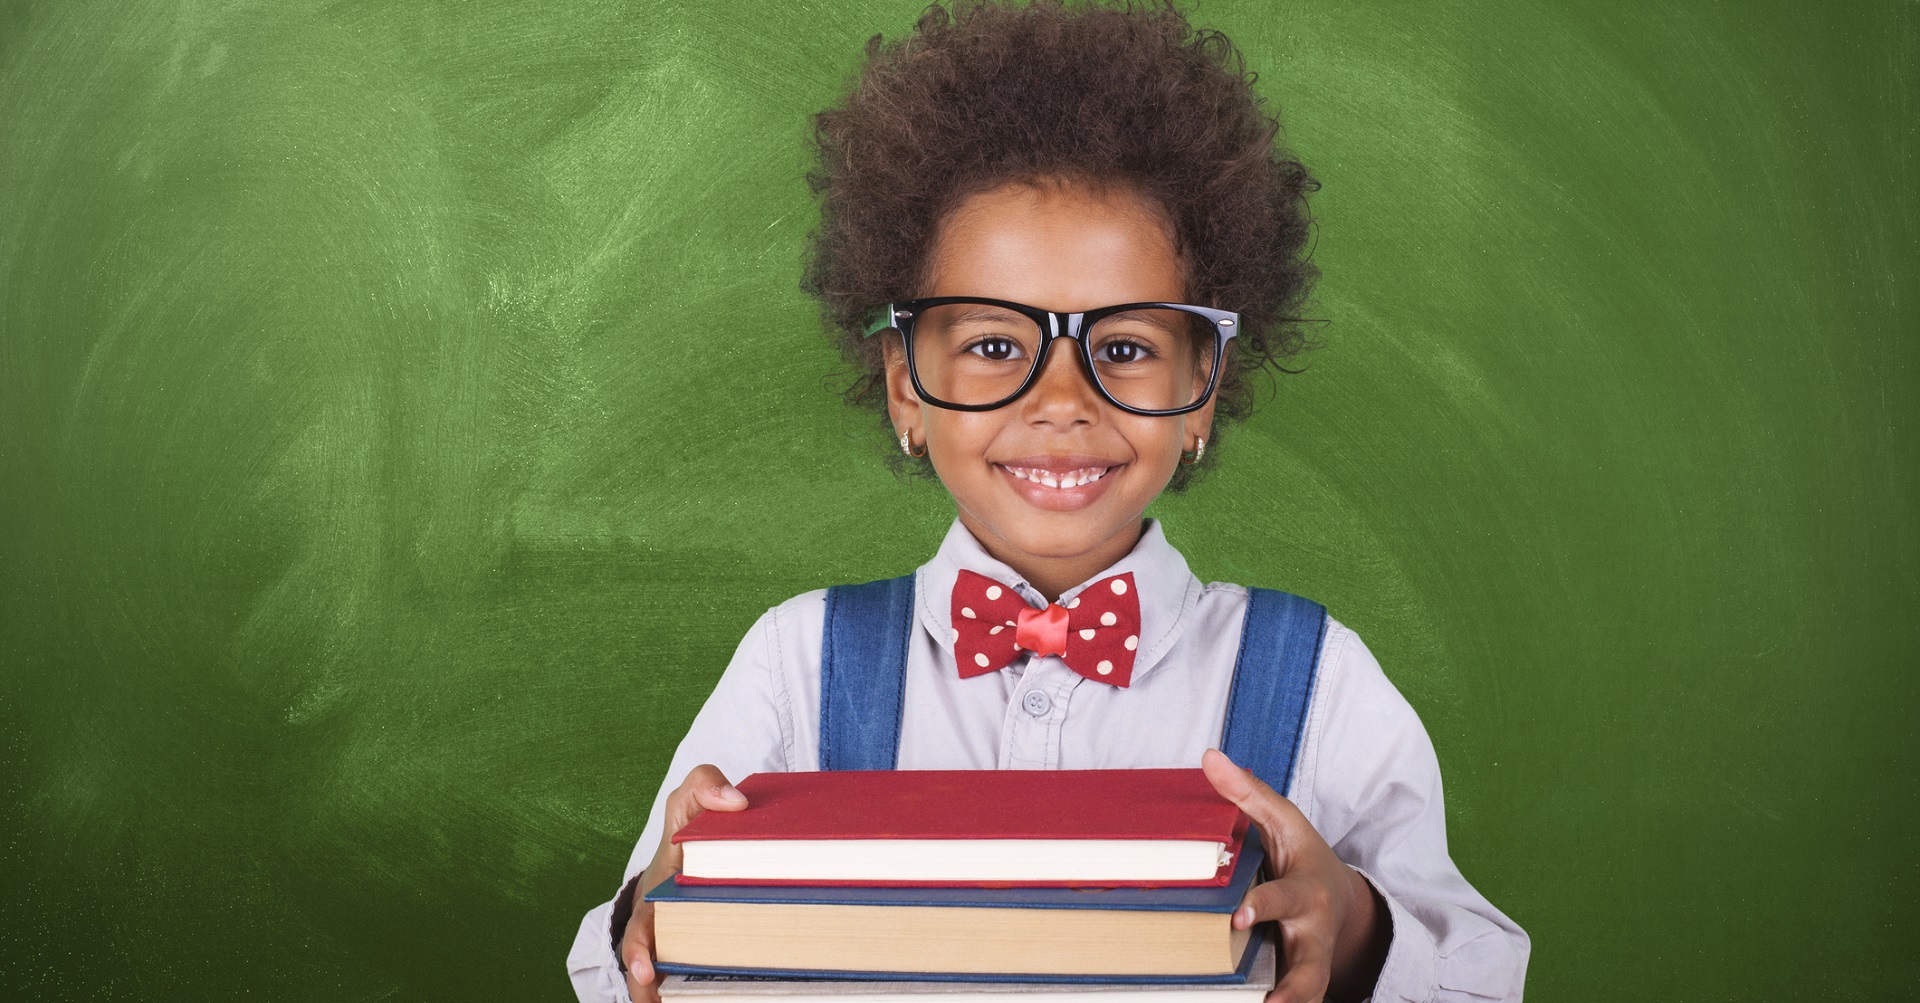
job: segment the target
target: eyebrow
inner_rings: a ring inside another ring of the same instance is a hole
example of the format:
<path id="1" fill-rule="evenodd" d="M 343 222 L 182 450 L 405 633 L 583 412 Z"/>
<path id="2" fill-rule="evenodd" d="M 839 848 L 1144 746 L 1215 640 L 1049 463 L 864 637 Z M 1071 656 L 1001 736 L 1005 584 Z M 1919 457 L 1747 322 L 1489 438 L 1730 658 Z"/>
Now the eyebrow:
<path id="1" fill-rule="evenodd" d="M 962 323 L 979 320 L 1024 321 L 1031 323 L 1030 318 L 1009 309 L 983 304 L 968 304 L 965 309 L 949 319 L 948 323 Z"/>
<path id="2" fill-rule="evenodd" d="M 1179 327 L 1165 322 L 1159 315 L 1170 311 L 1142 309 L 1136 309 L 1109 315 L 1101 320 L 1133 320 L 1142 322 L 1172 334 L 1181 334 Z M 1183 317 L 1190 315 L 1175 311 L 1171 312 Z"/>

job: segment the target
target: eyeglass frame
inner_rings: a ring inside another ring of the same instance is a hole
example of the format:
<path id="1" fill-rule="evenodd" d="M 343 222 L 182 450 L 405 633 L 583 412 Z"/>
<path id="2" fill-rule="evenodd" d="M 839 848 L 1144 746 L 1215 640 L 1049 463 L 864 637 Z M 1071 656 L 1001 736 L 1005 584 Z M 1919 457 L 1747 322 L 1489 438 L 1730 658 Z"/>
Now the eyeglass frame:
<path id="1" fill-rule="evenodd" d="M 901 333 L 910 379 L 920 400 L 944 409 L 975 412 L 995 410 L 1007 406 L 1028 392 L 1038 380 L 1054 341 L 1065 336 L 1079 345 L 1078 357 L 1091 385 L 1106 402 L 1125 412 L 1147 417 L 1179 416 L 1205 407 L 1216 388 L 1229 340 L 1240 331 L 1240 316 L 1237 312 L 1171 302 L 1139 302 L 1120 304 L 1079 312 L 1050 311 L 1010 301 L 975 296 L 947 296 L 895 301 L 876 308 L 863 338 L 869 338 L 890 329 Z M 1017 389 L 997 402 L 981 405 L 956 404 L 933 397 L 921 384 L 914 361 L 912 327 L 920 312 L 930 308 L 957 303 L 976 303 L 1004 308 L 1023 315 L 1046 333 L 1028 375 Z M 1091 354 L 1092 348 L 1084 336 L 1101 319 L 1123 312 L 1144 309 L 1175 309 L 1199 315 L 1211 321 L 1216 337 L 1216 356 L 1205 391 L 1192 403 L 1175 409 L 1141 409 L 1121 403 L 1100 382 Z"/>

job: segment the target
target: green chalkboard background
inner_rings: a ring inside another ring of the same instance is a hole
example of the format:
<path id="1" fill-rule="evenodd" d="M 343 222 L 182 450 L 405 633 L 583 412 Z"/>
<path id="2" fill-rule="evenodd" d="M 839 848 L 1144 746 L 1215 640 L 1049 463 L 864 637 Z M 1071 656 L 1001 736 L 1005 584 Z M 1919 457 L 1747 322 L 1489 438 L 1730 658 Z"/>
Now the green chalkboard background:
<path id="1" fill-rule="evenodd" d="M 919 2 L 717 4 L 500 0 L 403 4 L 65 0 L 0 6 L 0 712 L 5 798 L 0 994 L 10 999 L 568 999 L 562 960 L 581 912 L 611 893 L 669 754 L 743 631 L 766 606 L 818 585 L 901 573 L 929 555 L 952 514 L 936 484 L 896 482 L 879 461 L 878 428 L 837 401 L 838 365 L 797 285 L 799 247 L 814 218 L 802 181 L 806 116 L 834 100 L 869 34 L 905 30 Z M 1919 218 L 1920 7 L 1911 2 L 1369 4 L 1205 2 L 1194 15 L 1240 42 L 1324 188 L 1315 201 L 1326 347 L 1226 449 L 1217 475 L 1156 509 L 1200 575 L 1314 595 L 1362 634 L 1425 719 L 1443 762 L 1453 851 L 1468 876 L 1533 934 L 1532 998 L 1892 999 L 1920 989 L 1920 747 Z"/>

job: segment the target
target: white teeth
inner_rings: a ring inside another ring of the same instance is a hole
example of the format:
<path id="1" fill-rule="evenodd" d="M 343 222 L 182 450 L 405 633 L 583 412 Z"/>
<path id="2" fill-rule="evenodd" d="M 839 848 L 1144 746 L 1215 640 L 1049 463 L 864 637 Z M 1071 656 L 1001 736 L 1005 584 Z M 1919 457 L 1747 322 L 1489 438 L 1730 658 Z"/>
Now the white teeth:
<path id="1" fill-rule="evenodd" d="M 1055 489 L 1071 489 L 1097 481 L 1109 471 L 1111 467 L 1091 467 L 1060 474 L 1048 471 L 1008 466 L 1004 468 L 1017 477 Z"/>

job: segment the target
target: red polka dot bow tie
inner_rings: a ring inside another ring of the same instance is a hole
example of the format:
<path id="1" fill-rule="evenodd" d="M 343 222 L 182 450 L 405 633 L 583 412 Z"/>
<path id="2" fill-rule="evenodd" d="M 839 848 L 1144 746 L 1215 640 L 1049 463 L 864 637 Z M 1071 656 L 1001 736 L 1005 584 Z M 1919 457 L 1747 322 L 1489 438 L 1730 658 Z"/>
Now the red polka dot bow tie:
<path id="1" fill-rule="evenodd" d="M 1139 640 L 1139 604 L 1131 572 L 1095 581 L 1063 605 L 1055 602 L 1044 609 L 1033 609 L 1009 587 L 986 576 L 961 569 L 952 592 L 953 644 L 961 679 L 994 672 L 1012 662 L 1022 648 L 1037 655 L 1059 655 L 1072 670 L 1086 678 L 1124 688 L 1128 686 Z"/>

